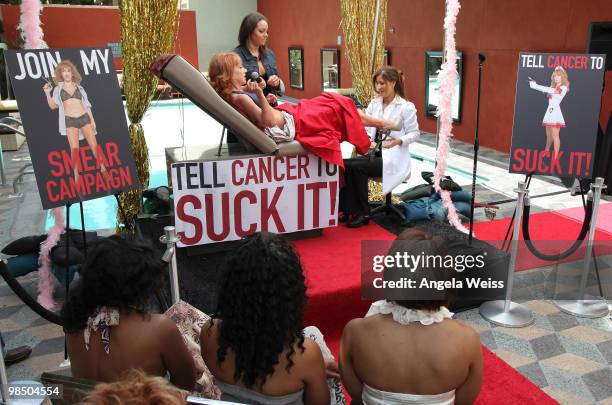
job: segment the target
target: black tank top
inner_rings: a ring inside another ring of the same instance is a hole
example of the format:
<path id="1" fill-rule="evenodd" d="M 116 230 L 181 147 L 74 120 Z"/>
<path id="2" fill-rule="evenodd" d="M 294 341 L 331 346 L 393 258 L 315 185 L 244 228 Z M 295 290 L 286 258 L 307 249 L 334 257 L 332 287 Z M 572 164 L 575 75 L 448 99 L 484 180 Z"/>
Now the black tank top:
<path id="1" fill-rule="evenodd" d="M 232 93 L 235 94 L 244 94 L 248 96 L 254 101 L 257 106 L 261 108 L 261 106 L 258 98 L 256 94 L 243 91 L 239 90 L 233 90 Z"/>

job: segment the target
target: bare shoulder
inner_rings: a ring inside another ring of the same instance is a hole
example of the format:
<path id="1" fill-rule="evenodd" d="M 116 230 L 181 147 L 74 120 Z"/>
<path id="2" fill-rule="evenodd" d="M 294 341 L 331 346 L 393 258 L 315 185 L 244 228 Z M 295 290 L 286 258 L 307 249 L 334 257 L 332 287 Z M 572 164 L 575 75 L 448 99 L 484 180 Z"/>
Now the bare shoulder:
<path id="1" fill-rule="evenodd" d="M 250 105 L 250 104 L 254 104 L 253 100 L 248 96 L 245 94 L 237 94 L 235 93 L 230 96 L 233 103 L 237 105 L 242 108 L 244 108 Z"/>
<path id="2" fill-rule="evenodd" d="M 303 345 L 304 349 L 303 351 L 297 348 L 296 349 L 292 359 L 299 370 L 307 372 L 311 370 L 315 370 L 319 367 L 323 366 L 324 362 L 322 353 L 317 343 L 313 340 L 305 336 Z"/>
<path id="3" fill-rule="evenodd" d="M 378 330 L 381 326 L 384 321 L 383 315 L 379 314 L 375 314 L 367 317 L 361 318 L 355 318 L 350 321 L 346 324 L 344 328 L 343 335 L 346 334 L 350 336 L 354 336 L 370 331 Z"/>
<path id="4" fill-rule="evenodd" d="M 460 321 L 456 320 L 447 321 L 448 326 L 451 330 L 454 337 L 465 347 L 473 348 L 480 347 L 480 338 L 477 332 L 470 326 Z"/>
<path id="5" fill-rule="evenodd" d="M 322 354 L 318 345 L 315 341 L 308 337 L 305 337 L 304 340 L 303 347 L 304 345 L 304 350 L 303 355 L 309 358 L 316 358 Z"/>
<path id="6" fill-rule="evenodd" d="M 351 320 L 350 320 L 345 326 L 343 330 L 343 335 L 345 335 L 349 336 L 355 333 L 355 331 L 363 328 L 367 326 L 367 325 L 371 319 L 363 318 L 355 318 Z"/>
<path id="7" fill-rule="evenodd" d="M 204 323 L 201 329 L 200 336 L 200 346 L 201 354 L 205 361 L 211 363 L 208 367 L 213 367 L 213 363 L 216 364 L 216 355 L 218 347 L 218 330 L 219 320 L 214 320 L 210 319 Z"/>
<path id="8" fill-rule="evenodd" d="M 176 323 L 169 317 L 163 314 L 151 314 L 149 320 L 152 327 L 166 334 L 173 333 L 178 330 Z"/>
<path id="9" fill-rule="evenodd" d="M 200 336 L 200 340 L 203 342 L 216 341 L 218 333 L 218 329 L 220 320 L 208 319 L 203 325 L 201 329 Z"/>

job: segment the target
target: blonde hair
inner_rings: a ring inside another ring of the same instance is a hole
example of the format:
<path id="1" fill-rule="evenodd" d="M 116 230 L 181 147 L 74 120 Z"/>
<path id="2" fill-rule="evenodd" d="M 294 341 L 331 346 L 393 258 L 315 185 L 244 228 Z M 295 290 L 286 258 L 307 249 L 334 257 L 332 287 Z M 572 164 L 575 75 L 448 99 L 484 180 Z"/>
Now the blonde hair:
<path id="1" fill-rule="evenodd" d="M 120 381 L 109 383 L 103 383 L 96 385 L 95 389 L 80 403 L 86 405 L 184 405 L 186 402 L 182 394 L 176 389 L 170 386 L 164 378 L 148 376 L 141 370 L 134 369 L 123 373 Z"/>
<path id="2" fill-rule="evenodd" d="M 213 56 L 210 62 L 208 72 L 210 81 L 212 86 L 219 95 L 224 99 L 228 101 L 232 92 L 232 77 L 235 67 L 241 64 L 242 60 L 238 54 L 231 52 L 226 52 L 224 53 L 218 53 Z"/>
<path id="3" fill-rule="evenodd" d="M 69 60 L 63 60 L 55 68 L 53 76 L 53 80 L 56 85 L 63 81 L 62 74 L 62 69 L 67 68 L 71 69 L 72 77 L 72 81 L 78 85 L 82 82 L 82 78 L 78 70 L 74 64 Z"/>
<path id="4" fill-rule="evenodd" d="M 550 87 L 556 88 L 557 86 L 556 81 L 555 83 L 554 76 L 558 74 L 561 78 L 561 85 L 564 85 L 569 89 L 570 84 L 566 70 L 562 67 L 560 66 L 556 66 L 551 75 L 551 85 Z"/>

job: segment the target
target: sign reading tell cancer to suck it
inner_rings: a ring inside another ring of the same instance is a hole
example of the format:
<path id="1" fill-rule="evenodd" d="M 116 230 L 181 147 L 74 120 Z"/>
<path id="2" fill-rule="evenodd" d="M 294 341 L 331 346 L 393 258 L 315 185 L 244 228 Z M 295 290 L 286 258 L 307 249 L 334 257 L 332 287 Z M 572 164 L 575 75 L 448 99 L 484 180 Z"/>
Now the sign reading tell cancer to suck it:
<path id="1" fill-rule="evenodd" d="M 592 178 L 593 168 L 605 63 L 605 55 L 538 53 L 519 53 L 511 155 L 509 171 L 515 173 L 550 175 L 559 177 L 580 178 Z"/>
<path id="2" fill-rule="evenodd" d="M 338 176 L 337 166 L 330 164 L 311 154 L 281 157 L 269 156 L 230 160 L 182 162 L 173 164 L 171 168 L 175 210 L 175 224 L 177 232 L 181 239 L 178 245 L 182 247 L 240 239 L 258 231 L 285 233 L 335 226 L 337 222 Z"/>
<path id="3" fill-rule="evenodd" d="M 126 119 L 112 54 L 109 48 L 77 49 L 5 50 L 8 69 L 26 136 L 43 208 L 50 208 L 106 196 L 137 188 L 139 186 Z"/>

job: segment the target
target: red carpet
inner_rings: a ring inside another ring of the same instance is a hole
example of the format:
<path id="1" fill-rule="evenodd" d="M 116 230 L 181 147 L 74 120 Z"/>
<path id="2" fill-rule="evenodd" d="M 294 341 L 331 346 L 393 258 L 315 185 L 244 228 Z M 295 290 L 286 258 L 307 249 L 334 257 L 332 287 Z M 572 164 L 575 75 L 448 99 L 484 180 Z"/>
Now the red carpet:
<path id="1" fill-rule="evenodd" d="M 535 246 L 544 253 L 551 254 L 566 250 L 576 239 L 582 226 L 583 213 L 580 222 L 551 211 L 530 215 L 530 236 L 533 241 L 543 241 L 539 243 L 534 242 Z M 501 248 L 502 242 L 512 218 L 505 218 L 497 220 L 481 222 L 474 224 L 474 234 L 480 240 L 489 242 L 491 245 Z M 516 271 L 520 271 L 553 265 L 558 262 L 545 261 L 536 257 L 528 250 L 524 244 L 519 244 L 519 251 L 517 258 Z M 558 263 L 576 261 L 584 257 L 586 243 L 578 249 L 576 253 Z M 595 241 L 612 241 L 612 234 L 598 228 L 595 234 Z M 597 254 L 612 253 L 612 242 L 603 242 L 606 246 L 597 250 Z M 522 229 L 519 238 L 523 239 Z"/>
<path id="2" fill-rule="evenodd" d="M 598 212 L 597 223 L 597 228 L 609 233 L 612 234 L 612 202 L 601 201 Z M 584 210 L 580 207 L 575 208 L 571 208 L 558 211 L 557 210 L 557 214 L 582 222 L 584 215 Z"/>
<path id="3" fill-rule="evenodd" d="M 342 226 L 325 229 L 322 237 L 297 241 L 294 244 L 300 255 L 306 274 L 309 300 L 305 316 L 305 322 L 320 327 L 331 350 L 337 357 L 340 336 L 344 326 L 350 319 L 363 316 L 371 303 L 360 299 L 360 252 L 362 240 L 393 240 L 395 235 L 372 223 L 366 227 L 356 230 Z M 483 346 L 484 358 L 484 379 L 482 388 L 476 404 L 553 404 L 557 403 L 544 392 Z"/>
<path id="4" fill-rule="evenodd" d="M 357 229 L 350 229 L 345 226 L 325 229 L 322 237 L 296 241 L 294 245 L 299 253 L 306 274 L 309 301 L 305 317 L 306 324 L 313 324 L 320 328 L 326 336 L 332 338 L 339 337 L 345 324 L 356 316 L 362 316 L 366 312 L 370 302 L 361 300 L 360 296 L 361 240 L 393 240 L 396 236 L 372 222 L 367 226 Z"/>

